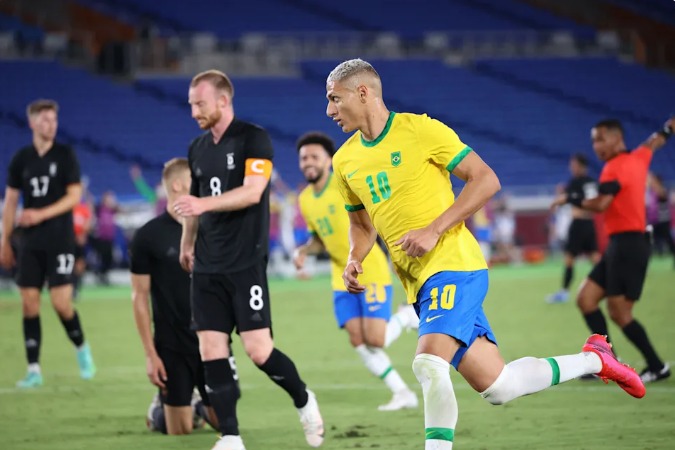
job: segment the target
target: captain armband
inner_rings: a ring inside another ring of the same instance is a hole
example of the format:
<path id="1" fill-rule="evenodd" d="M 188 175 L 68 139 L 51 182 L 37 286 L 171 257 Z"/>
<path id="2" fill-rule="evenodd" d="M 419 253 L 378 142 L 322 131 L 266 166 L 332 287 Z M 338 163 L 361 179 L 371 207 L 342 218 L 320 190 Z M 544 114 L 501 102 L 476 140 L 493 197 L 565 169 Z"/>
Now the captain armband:
<path id="1" fill-rule="evenodd" d="M 273 164 L 271 160 L 266 159 L 254 158 L 248 158 L 245 162 L 245 176 L 255 175 L 264 176 L 268 181 L 271 177 Z"/>

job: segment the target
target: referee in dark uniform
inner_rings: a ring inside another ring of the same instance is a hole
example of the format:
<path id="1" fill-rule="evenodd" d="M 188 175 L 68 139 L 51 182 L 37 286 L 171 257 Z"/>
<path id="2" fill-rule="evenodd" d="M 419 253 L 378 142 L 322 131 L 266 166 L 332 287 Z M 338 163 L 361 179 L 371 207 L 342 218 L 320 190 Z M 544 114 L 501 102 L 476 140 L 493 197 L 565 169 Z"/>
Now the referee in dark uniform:
<path id="1" fill-rule="evenodd" d="M 662 147 L 671 135 L 675 124 L 675 119 L 669 119 L 661 130 L 653 134 L 635 150 L 628 152 L 624 141 L 622 124 L 616 120 L 604 120 L 596 124 L 591 133 L 594 150 L 600 160 L 605 162 L 600 178 L 599 195 L 591 199 L 569 197 L 570 203 L 588 210 L 604 213 L 605 228 L 609 238 L 609 244 L 601 259 L 592 270 L 578 294 L 577 303 L 591 332 L 603 335 L 608 335 L 606 320 L 599 307 L 600 301 L 607 296 L 609 317 L 621 328 L 625 335 L 638 349 L 646 360 L 647 366 L 641 373 L 642 382 L 652 382 L 670 377 L 670 368 L 657 354 L 650 341 L 644 328 L 633 316 L 633 307 L 640 297 L 646 276 L 650 250 L 650 245 L 646 232 L 646 181 L 653 152 Z"/>
<path id="2" fill-rule="evenodd" d="M 189 192 L 191 182 L 189 166 L 186 158 L 174 158 L 166 163 L 162 175 L 162 183 L 167 195 L 167 211 L 147 223 L 136 232 L 130 244 L 130 261 L 133 307 L 136 324 L 145 351 L 147 374 L 151 382 L 159 388 L 159 399 L 152 404 L 147 417 L 149 429 L 171 434 L 189 434 L 193 428 L 193 415 L 197 414 L 211 424 L 217 424 L 205 387 L 203 366 L 199 354 L 199 345 L 197 335 L 191 328 L 190 289 L 190 276 L 180 267 L 179 256 L 180 242 L 182 231 L 181 220 L 171 207 L 178 197 Z M 204 407 L 192 405 L 193 390 L 195 386 L 199 391 Z M 234 356 L 230 356 L 230 363 L 236 379 Z M 149 306 L 150 297 L 152 302 L 152 329 Z"/>
<path id="3" fill-rule="evenodd" d="M 576 206 L 572 206 L 572 221 L 569 228 L 564 254 L 564 263 L 565 267 L 562 286 L 561 290 L 549 296 L 546 302 L 553 303 L 567 302 L 569 295 L 569 287 L 573 278 L 575 260 L 580 256 L 587 256 L 596 264 L 600 258 L 598 248 L 593 213 Z M 550 208 L 554 209 L 566 203 L 567 198 L 593 198 L 597 196 L 597 181 L 588 175 L 588 161 L 585 155 L 576 152 L 570 159 L 569 167 L 572 177 L 565 188 L 565 193 L 557 197 Z"/>
<path id="4" fill-rule="evenodd" d="M 20 388 L 30 388 L 42 385 L 43 380 L 39 362 L 39 356 L 42 338 L 39 312 L 41 291 L 44 285 L 48 285 L 51 301 L 70 339 L 76 348 L 80 374 L 83 379 L 92 379 L 96 371 L 89 346 L 85 341 L 78 314 L 72 303 L 73 290 L 72 279 L 75 260 L 75 240 L 72 210 L 79 202 L 81 197 L 80 170 L 77 158 L 72 148 L 55 142 L 58 125 L 58 104 L 51 100 L 38 100 L 28 105 L 27 113 L 33 136 L 32 144 L 21 149 L 14 155 L 9 165 L 6 191 L 2 216 L 3 234 L 0 243 L 0 265 L 9 270 L 16 264 L 16 280 L 22 300 L 24 341 L 28 363 L 27 375 L 16 384 Z M 16 261 L 11 242 L 19 196 L 23 198 L 23 211 L 17 220 L 21 231 Z"/>
<path id="5" fill-rule="evenodd" d="M 173 209 L 184 218 L 181 246 L 181 265 L 192 273 L 192 314 L 199 338 L 201 355 L 205 368 L 207 390 L 218 419 L 222 436 L 214 450 L 245 450 L 239 432 L 236 411 L 238 392 L 228 360 L 228 338 L 235 329 L 239 334 L 246 352 L 255 364 L 290 395 L 299 414 L 307 442 L 316 448 L 323 442 L 323 424 L 315 395 L 307 389 L 291 359 L 274 346 L 271 333 L 272 322 L 269 291 L 266 273 L 269 242 L 269 181 L 272 171 L 273 148 L 267 132 L 262 128 L 235 118 L 232 103 L 235 88 L 223 72 L 212 70 L 195 75 L 190 85 L 189 96 L 193 117 L 205 132 L 190 144 L 188 159 L 192 176 L 191 195 L 180 197 Z"/>

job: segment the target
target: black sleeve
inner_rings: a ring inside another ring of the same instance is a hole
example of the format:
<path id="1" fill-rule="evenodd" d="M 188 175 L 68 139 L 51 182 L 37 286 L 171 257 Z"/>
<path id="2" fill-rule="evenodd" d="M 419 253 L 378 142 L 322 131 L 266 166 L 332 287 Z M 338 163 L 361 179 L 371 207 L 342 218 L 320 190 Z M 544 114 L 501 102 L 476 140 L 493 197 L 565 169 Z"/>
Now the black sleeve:
<path id="1" fill-rule="evenodd" d="M 131 273 L 139 275 L 143 275 L 150 274 L 151 263 L 151 253 L 148 247 L 148 242 L 146 236 L 146 228 L 143 227 L 137 231 L 132 240 L 129 246 L 130 266 Z"/>
<path id="2" fill-rule="evenodd" d="M 22 183 L 21 176 L 23 168 L 22 169 L 23 164 L 20 156 L 23 152 L 17 152 L 13 157 L 10 162 L 8 169 L 7 186 L 16 189 L 22 189 Z"/>
<path id="3" fill-rule="evenodd" d="M 79 162 L 76 155 L 75 151 L 71 148 L 67 146 L 66 161 L 65 181 L 66 185 L 80 183 L 81 174 Z"/>
<path id="4" fill-rule="evenodd" d="M 259 127 L 253 127 L 249 132 L 247 137 L 245 150 L 246 154 L 246 158 L 256 158 L 273 160 L 273 155 L 274 153 L 270 137 L 264 129 Z"/>
<path id="5" fill-rule="evenodd" d="M 190 195 L 197 197 L 199 197 L 199 188 L 198 181 L 195 176 L 193 169 L 192 158 L 192 150 L 195 140 L 189 145 L 188 156 L 188 163 L 190 171 L 191 179 L 190 191 Z"/>
<path id="6" fill-rule="evenodd" d="M 575 191 L 568 194 L 567 199 L 567 203 L 571 204 L 578 207 L 581 207 L 584 199 L 584 196 L 578 192 Z"/>

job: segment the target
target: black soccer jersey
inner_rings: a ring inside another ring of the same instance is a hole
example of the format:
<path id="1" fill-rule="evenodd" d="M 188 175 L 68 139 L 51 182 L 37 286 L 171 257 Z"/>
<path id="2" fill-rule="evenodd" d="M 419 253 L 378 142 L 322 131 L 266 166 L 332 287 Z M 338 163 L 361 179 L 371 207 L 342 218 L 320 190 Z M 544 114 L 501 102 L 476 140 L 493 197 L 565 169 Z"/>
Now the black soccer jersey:
<path id="1" fill-rule="evenodd" d="M 198 273 L 229 273 L 249 267 L 267 257 L 269 242 L 269 185 L 265 190 L 259 203 L 242 210 L 227 212 L 206 212 L 199 217 L 199 226 L 195 249 L 195 258 L 194 271 Z M 192 179 L 191 194 L 198 197 L 215 196 L 243 185 L 246 160 L 252 158 L 273 160 L 273 150 L 269 136 L 265 130 L 255 125 L 235 119 L 230 125 L 218 143 L 214 143 L 211 132 L 207 132 L 194 140 L 190 147 L 188 156 Z"/>
<path id="2" fill-rule="evenodd" d="M 571 178 L 568 183 L 565 190 L 568 196 L 575 198 L 588 199 L 597 197 L 598 193 L 598 184 L 596 180 L 588 176 L 580 176 Z"/>
<path id="3" fill-rule="evenodd" d="M 9 165 L 7 183 L 9 187 L 21 190 L 24 208 L 42 208 L 57 202 L 66 194 L 68 185 L 80 183 L 80 167 L 74 151 L 70 147 L 56 143 L 41 157 L 33 145 L 22 148 L 14 156 Z M 35 226 L 26 228 L 22 235 L 22 244 L 28 248 L 43 249 L 52 248 L 55 244 L 74 243 L 74 232 L 72 211 L 67 211 L 61 215 L 47 220 Z"/>
<path id="4" fill-rule="evenodd" d="M 190 277 L 180 266 L 179 259 L 182 226 L 166 212 L 151 220 L 137 231 L 130 245 L 130 269 L 132 273 L 140 275 L 151 275 L 151 290 L 154 330 L 155 346 L 183 353 L 195 354 L 199 352 L 197 334 L 191 330 Z"/>

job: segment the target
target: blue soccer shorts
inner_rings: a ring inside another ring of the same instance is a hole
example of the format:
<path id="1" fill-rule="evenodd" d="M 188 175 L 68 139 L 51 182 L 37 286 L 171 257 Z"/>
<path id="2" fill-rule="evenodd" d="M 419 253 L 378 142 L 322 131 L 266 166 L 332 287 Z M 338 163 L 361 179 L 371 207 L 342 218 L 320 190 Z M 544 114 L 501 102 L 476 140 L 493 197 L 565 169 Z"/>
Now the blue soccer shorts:
<path id="1" fill-rule="evenodd" d="M 373 284 L 366 284 L 367 289 L 364 293 L 356 294 L 352 294 L 346 291 L 334 291 L 334 310 L 336 321 L 341 329 L 348 321 L 354 318 L 379 318 L 388 321 L 391 316 L 393 293 L 392 285 Z"/>
<path id="2" fill-rule="evenodd" d="M 452 359 L 451 363 L 456 369 L 463 356 L 474 341 L 478 338 L 484 336 L 496 345 L 496 340 L 482 306 L 488 290 L 488 270 L 479 270 L 477 271 L 446 271 L 435 274 L 426 281 L 419 292 L 414 307 L 420 319 L 419 336 L 434 333 L 449 335 L 459 341 L 461 346 Z"/>

